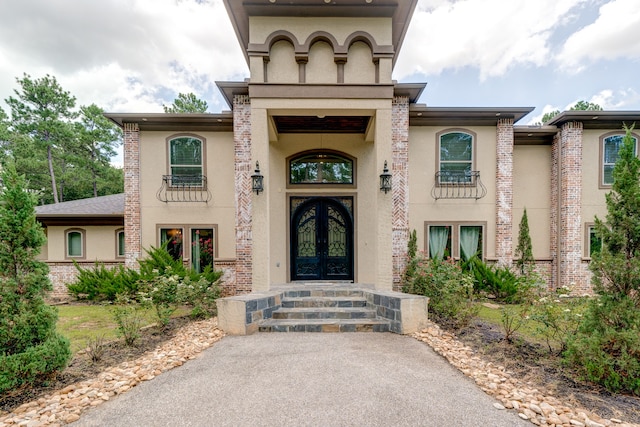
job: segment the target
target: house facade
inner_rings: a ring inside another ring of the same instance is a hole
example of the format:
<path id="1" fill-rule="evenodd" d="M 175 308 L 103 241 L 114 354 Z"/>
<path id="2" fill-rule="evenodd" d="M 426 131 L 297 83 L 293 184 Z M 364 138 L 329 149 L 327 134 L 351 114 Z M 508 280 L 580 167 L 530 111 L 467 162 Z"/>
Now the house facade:
<path id="1" fill-rule="evenodd" d="M 431 256 L 463 258 L 476 254 L 492 264 L 512 265 L 522 211 L 527 210 L 537 269 L 552 288 L 567 285 L 576 293 L 590 292 L 589 257 L 598 244 L 591 231 L 594 216 L 606 216 L 604 195 L 610 188 L 612 171 L 624 126 L 640 120 L 639 111 L 566 111 L 541 127 L 517 124 L 533 107 L 460 108 L 431 106 L 417 103 L 427 84 L 393 82 L 392 71 L 417 0 L 383 0 L 352 2 L 254 0 L 224 0 L 250 71 L 249 79 L 239 82 L 216 82 L 231 109 L 217 114 L 165 114 L 111 113 L 106 116 L 123 128 L 125 184 L 124 233 L 125 264 L 134 267 L 146 248 L 166 243 L 172 254 L 199 269 L 212 262 L 225 272 L 226 294 L 266 291 L 279 284 L 326 281 L 365 283 L 383 291 L 400 289 L 410 231 L 417 230 L 418 246 Z"/>

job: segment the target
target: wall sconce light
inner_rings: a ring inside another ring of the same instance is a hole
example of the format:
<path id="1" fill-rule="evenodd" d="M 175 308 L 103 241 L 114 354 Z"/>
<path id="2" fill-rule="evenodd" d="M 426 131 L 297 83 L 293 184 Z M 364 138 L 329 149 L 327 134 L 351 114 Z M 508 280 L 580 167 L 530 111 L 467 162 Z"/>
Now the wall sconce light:
<path id="1" fill-rule="evenodd" d="M 260 172 L 259 165 L 258 161 L 256 161 L 256 166 L 255 173 L 251 176 L 252 180 L 252 190 L 256 192 L 257 195 L 264 190 L 263 183 L 263 176 Z"/>
<path id="2" fill-rule="evenodd" d="M 389 171 L 387 166 L 387 162 L 385 159 L 384 165 L 383 172 L 380 176 L 380 190 L 385 192 L 385 194 L 392 189 L 392 175 Z"/>

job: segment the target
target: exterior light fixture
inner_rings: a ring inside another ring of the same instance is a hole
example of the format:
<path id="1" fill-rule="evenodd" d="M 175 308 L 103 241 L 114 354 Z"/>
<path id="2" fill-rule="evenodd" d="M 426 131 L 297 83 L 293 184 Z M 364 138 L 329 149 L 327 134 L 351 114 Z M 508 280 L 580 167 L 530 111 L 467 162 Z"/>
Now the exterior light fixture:
<path id="1" fill-rule="evenodd" d="M 252 190 L 256 192 L 257 195 L 264 190 L 263 183 L 263 178 L 264 178 L 262 174 L 260 174 L 259 163 L 260 162 L 256 161 L 256 166 L 255 173 L 251 176 L 252 180 Z"/>
<path id="2" fill-rule="evenodd" d="M 380 191 L 384 191 L 385 195 L 387 193 L 391 190 L 392 186 L 392 175 L 389 171 L 387 166 L 387 162 L 385 159 L 384 165 L 383 172 L 380 176 Z"/>

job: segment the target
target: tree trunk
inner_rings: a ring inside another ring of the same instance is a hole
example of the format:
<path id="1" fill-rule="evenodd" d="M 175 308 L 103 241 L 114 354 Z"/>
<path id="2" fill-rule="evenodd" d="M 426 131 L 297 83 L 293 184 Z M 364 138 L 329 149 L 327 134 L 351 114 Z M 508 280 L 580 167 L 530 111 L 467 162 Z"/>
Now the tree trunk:
<path id="1" fill-rule="evenodd" d="M 49 171 L 51 179 L 54 202 L 55 204 L 59 203 L 57 188 L 54 171 L 53 167 L 52 154 L 51 145 L 47 145 L 47 152 Z"/>

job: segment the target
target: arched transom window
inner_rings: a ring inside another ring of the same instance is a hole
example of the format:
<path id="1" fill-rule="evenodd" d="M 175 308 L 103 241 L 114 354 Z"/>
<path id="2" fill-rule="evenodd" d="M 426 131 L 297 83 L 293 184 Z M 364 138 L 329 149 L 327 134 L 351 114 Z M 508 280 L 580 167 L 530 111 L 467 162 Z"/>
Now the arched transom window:
<path id="1" fill-rule="evenodd" d="M 290 159 L 289 164 L 289 184 L 339 184 L 354 185 L 354 161 L 348 157 L 339 153 L 322 151 L 323 152 L 308 152 Z"/>

